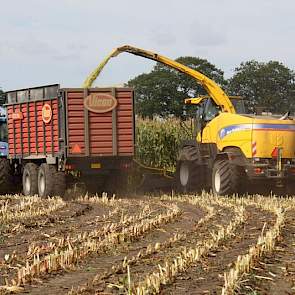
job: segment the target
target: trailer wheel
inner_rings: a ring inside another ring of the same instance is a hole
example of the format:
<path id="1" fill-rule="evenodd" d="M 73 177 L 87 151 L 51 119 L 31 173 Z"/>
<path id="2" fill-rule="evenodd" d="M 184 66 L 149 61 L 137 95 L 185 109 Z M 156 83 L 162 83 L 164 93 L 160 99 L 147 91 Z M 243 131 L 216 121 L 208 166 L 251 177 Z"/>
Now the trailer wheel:
<path id="1" fill-rule="evenodd" d="M 24 167 L 22 179 L 23 185 L 23 192 L 25 196 L 30 196 L 38 194 L 38 167 L 36 164 L 32 163 L 27 163 Z"/>
<path id="2" fill-rule="evenodd" d="M 13 191 L 12 182 L 12 173 L 10 164 L 8 159 L 4 158 L 0 158 L 0 193 L 5 194 L 5 193 L 9 193 L 12 189 Z"/>
<path id="3" fill-rule="evenodd" d="M 239 166 L 235 165 L 231 165 L 227 159 L 217 160 L 214 164 L 212 174 L 212 189 L 214 194 L 219 195 L 228 195 L 238 193 L 241 188 L 242 180 L 242 170 Z"/>
<path id="4" fill-rule="evenodd" d="M 42 163 L 38 171 L 38 192 L 40 197 L 46 197 L 51 196 L 54 194 L 55 184 L 55 170 L 56 172 L 55 166 Z"/>

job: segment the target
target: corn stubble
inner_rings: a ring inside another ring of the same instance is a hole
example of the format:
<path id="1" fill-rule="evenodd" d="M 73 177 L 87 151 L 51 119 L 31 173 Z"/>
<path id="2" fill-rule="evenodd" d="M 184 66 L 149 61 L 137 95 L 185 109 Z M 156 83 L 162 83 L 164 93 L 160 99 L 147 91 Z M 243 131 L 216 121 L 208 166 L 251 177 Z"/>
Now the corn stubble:
<path id="1" fill-rule="evenodd" d="M 203 193 L 198 196 L 176 196 L 162 195 L 159 199 L 148 198 L 136 202 L 140 205 L 135 214 L 130 214 L 122 209 L 132 207 L 134 202 L 130 200 L 121 200 L 114 197 L 110 198 L 106 195 L 93 197 L 85 196 L 80 198 L 79 202 L 111 207 L 109 213 L 102 220 L 110 220 L 114 216 L 120 216 L 117 222 L 104 223 L 102 227 L 80 233 L 73 233 L 66 236 L 54 237 L 54 241 L 44 242 L 41 246 L 33 242 L 28 247 L 26 258 L 16 257 L 18 261 L 23 261 L 22 265 L 17 268 L 17 275 L 0 288 L 0 294 L 17 293 L 23 291 L 27 284 L 36 283 L 47 274 L 62 270 L 71 269 L 91 255 L 111 254 L 120 245 L 131 245 L 132 243 L 166 224 L 185 218 L 179 205 L 185 203 L 195 206 L 203 210 L 204 216 L 199 219 L 193 231 L 198 231 L 198 227 L 204 225 L 210 228 L 210 223 L 219 210 L 230 210 L 232 218 L 227 224 L 218 227 L 193 246 L 177 247 L 179 241 L 184 244 L 190 233 L 173 233 L 164 240 L 152 243 L 104 272 L 95 275 L 92 280 L 92 286 L 115 274 L 124 273 L 128 275 L 128 283 L 126 289 L 126 294 L 135 294 L 139 295 L 160 293 L 163 286 L 173 283 L 177 275 L 186 271 L 193 265 L 202 261 L 211 251 L 220 247 L 225 240 L 229 240 L 234 237 L 237 230 L 251 215 L 246 214 L 245 207 L 252 206 L 271 213 L 274 217 L 274 225 L 267 229 L 263 229 L 255 244 L 250 247 L 245 255 L 238 255 L 234 264 L 224 274 L 224 282 L 221 295 L 233 294 L 237 291 L 244 275 L 250 272 L 264 255 L 273 251 L 277 240 L 285 223 L 285 213 L 289 210 L 295 210 L 295 202 L 293 198 L 285 198 L 253 196 L 241 198 L 234 196 L 225 198 L 217 197 L 207 193 Z M 41 217 L 64 207 L 66 203 L 59 198 L 55 198 L 42 200 L 36 197 L 25 198 L 18 196 L 5 196 L 0 206 L 0 219 L 2 223 L 21 222 L 33 217 Z M 160 252 L 164 254 L 163 263 L 154 266 L 154 270 L 150 273 L 144 274 L 141 281 L 132 281 L 132 267 Z M 69 294 L 82 294 L 88 287 L 84 285 L 70 291 Z M 166 248 L 175 248 L 174 256 L 165 258 L 165 252 Z M 5 255 L 5 263 L 9 265 L 11 256 Z"/>
<path id="2" fill-rule="evenodd" d="M 45 274 L 64 269 L 72 269 L 77 263 L 93 253 L 103 253 L 108 251 L 119 244 L 132 241 L 163 224 L 167 223 L 177 218 L 182 213 L 176 205 L 171 205 L 164 213 L 152 218 L 145 218 L 141 220 L 146 213 L 146 208 L 143 213 L 137 216 L 123 217 L 119 223 L 120 224 L 110 224 L 107 229 L 104 229 L 106 233 L 105 233 L 102 238 L 100 229 L 92 232 L 79 235 L 75 239 L 81 242 L 74 246 L 70 239 L 60 239 L 58 242 L 58 247 L 52 248 L 53 252 L 41 258 L 38 252 L 34 254 L 33 260 L 32 264 L 27 261 L 26 265 L 18 270 L 17 277 L 11 281 L 11 286 L 21 286 L 33 281 L 36 278 L 42 277 Z M 68 245 L 65 250 L 58 250 L 66 244 Z M 134 224 L 127 226 L 126 225 L 130 223 L 135 220 Z M 118 228 L 119 226 L 121 230 L 113 230 Z"/>

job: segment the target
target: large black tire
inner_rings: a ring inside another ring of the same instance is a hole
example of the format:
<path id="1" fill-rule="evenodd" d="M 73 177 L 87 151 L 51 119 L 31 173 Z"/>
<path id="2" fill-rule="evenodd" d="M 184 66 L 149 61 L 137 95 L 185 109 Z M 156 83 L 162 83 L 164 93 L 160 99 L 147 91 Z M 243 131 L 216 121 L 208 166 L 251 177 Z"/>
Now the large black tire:
<path id="1" fill-rule="evenodd" d="M 215 195 L 229 195 L 241 192 L 243 191 L 243 184 L 244 178 L 243 168 L 239 166 L 230 164 L 229 159 L 220 159 L 215 161 L 212 172 L 212 190 Z"/>
<path id="2" fill-rule="evenodd" d="M 60 196 L 63 197 L 65 193 L 66 187 L 66 180 L 65 173 L 57 170 L 55 166 L 56 165 L 51 165 L 44 163 L 40 166 L 38 173 L 38 192 L 40 197 L 56 196 Z"/>
<path id="3" fill-rule="evenodd" d="M 54 166 L 44 163 L 39 167 L 38 174 L 38 190 L 39 196 L 44 198 L 45 197 L 51 196 L 54 194 L 55 182 L 55 171 L 56 171 Z"/>
<path id="4" fill-rule="evenodd" d="M 192 192 L 197 192 L 206 186 L 205 181 L 205 172 L 203 166 L 201 165 L 200 152 L 196 146 L 185 146 L 180 152 L 179 156 L 179 160 L 177 164 L 176 171 L 176 185 L 177 191 L 185 193 Z"/>
<path id="5" fill-rule="evenodd" d="M 8 159 L 4 158 L 0 158 L 0 193 L 2 194 L 6 194 L 12 191 L 13 191 L 12 182 L 12 171 L 10 163 Z"/>
<path id="6" fill-rule="evenodd" d="M 26 196 L 32 196 L 38 194 L 38 167 L 36 164 L 32 163 L 28 163 L 24 166 L 22 178 L 23 188 L 23 194 Z"/>

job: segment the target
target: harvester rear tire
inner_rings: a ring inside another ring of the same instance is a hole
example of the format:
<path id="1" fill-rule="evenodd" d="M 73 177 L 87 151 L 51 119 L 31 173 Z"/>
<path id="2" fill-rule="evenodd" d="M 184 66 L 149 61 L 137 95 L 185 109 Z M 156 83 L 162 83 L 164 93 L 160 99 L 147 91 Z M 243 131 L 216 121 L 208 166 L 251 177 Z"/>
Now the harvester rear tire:
<path id="1" fill-rule="evenodd" d="M 36 164 L 32 163 L 28 163 L 24 166 L 22 178 L 23 188 L 23 194 L 26 196 L 32 196 L 38 194 L 38 167 Z"/>
<path id="2" fill-rule="evenodd" d="M 212 190 L 215 195 L 230 195 L 235 193 L 239 193 L 242 189 L 243 173 L 242 167 L 235 165 L 230 164 L 229 160 L 225 159 L 220 159 L 215 162 L 213 167 L 212 174 Z"/>
<path id="3" fill-rule="evenodd" d="M 4 158 L 0 158 L 0 193 L 3 194 L 9 193 L 12 189 L 13 191 L 12 184 L 12 170 L 8 159 Z"/>

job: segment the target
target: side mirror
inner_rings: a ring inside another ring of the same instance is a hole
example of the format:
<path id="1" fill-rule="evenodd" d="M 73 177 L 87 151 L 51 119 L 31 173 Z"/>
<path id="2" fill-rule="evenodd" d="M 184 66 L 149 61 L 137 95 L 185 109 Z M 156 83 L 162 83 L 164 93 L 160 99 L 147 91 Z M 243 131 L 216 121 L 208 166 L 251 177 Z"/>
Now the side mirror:
<path id="1" fill-rule="evenodd" d="M 185 104 L 189 104 L 188 105 L 190 104 L 197 105 L 201 103 L 205 98 L 206 100 L 206 97 L 199 97 L 195 98 L 188 98 L 184 100 Z"/>

